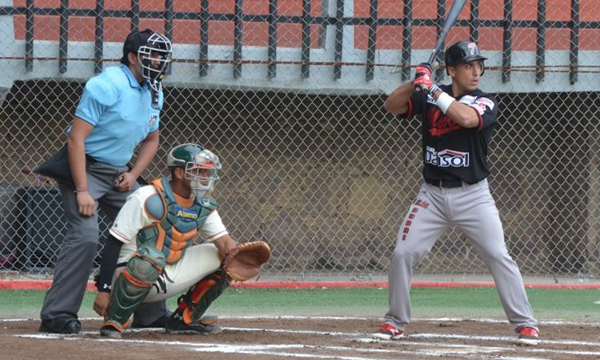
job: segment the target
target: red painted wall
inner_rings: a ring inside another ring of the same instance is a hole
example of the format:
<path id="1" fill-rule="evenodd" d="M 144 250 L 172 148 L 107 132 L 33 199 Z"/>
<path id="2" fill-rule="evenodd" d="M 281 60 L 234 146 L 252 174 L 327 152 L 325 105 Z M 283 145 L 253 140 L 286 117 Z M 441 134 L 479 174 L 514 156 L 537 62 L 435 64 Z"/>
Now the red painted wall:
<path id="1" fill-rule="evenodd" d="M 69 22 L 69 39 L 75 41 L 94 41 L 95 22 L 93 17 L 70 17 Z M 174 25 L 173 42 L 185 44 L 198 44 L 200 37 L 199 21 L 187 20 L 175 20 Z M 34 20 L 34 38 L 41 40 L 59 40 L 59 16 L 36 16 Z M 377 31 L 377 49 L 400 49 L 402 44 L 402 26 L 380 26 Z M 264 23 L 247 23 L 243 24 L 243 44 L 250 46 L 266 46 L 268 42 L 268 25 Z M 233 22 L 211 21 L 209 25 L 209 43 L 215 45 L 233 45 Z M 105 23 L 105 41 L 122 42 L 130 29 L 130 20 L 126 18 L 106 18 Z M 301 26 L 294 24 L 278 24 L 278 45 L 282 47 L 301 47 Z M 513 28 L 513 50 L 535 51 L 536 29 Z M 537 20 L 537 0 L 513 0 L 513 20 Z M 435 27 L 413 27 L 412 43 L 414 49 L 431 49 L 435 42 Z M 480 47 L 485 50 L 502 50 L 502 28 L 480 28 Z M 547 0 L 547 20 L 569 21 L 571 17 L 570 1 L 558 0 Z M 547 29 L 547 50 L 569 50 L 570 29 Z M 480 20 L 502 20 L 504 15 L 503 0 L 480 0 Z M 378 17 L 383 18 L 397 18 L 403 16 L 403 0 L 378 0 Z M 600 21 L 600 5 L 597 0 L 580 0 L 580 21 Z M 413 0 L 413 17 L 435 19 L 436 12 L 436 0 Z M 600 50 L 600 30 L 585 29 L 580 31 L 580 50 Z M 302 0 L 278 0 L 279 15 L 302 16 Z M 244 0 L 244 14 L 268 14 L 269 0 Z M 210 0 L 209 12 L 233 14 L 234 10 L 234 0 Z M 368 26 L 360 25 L 355 27 L 354 44 L 357 49 L 367 49 Z M 179 12 L 200 12 L 200 1 L 174 0 L 174 11 Z M 368 18 L 370 0 L 354 0 L 354 17 Z M 14 15 L 15 39 L 25 40 L 25 15 Z M 140 5 L 141 10 L 164 11 L 164 0 L 143 0 Z M 469 28 L 454 28 L 448 36 L 447 43 L 469 38 Z M 130 10 L 131 0 L 105 0 L 105 8 L 110 9 Z M 164 20 L 140 19 L 140 28 L 148 27 L 159 32 L 164 32 Z M 70 7 L 80 9 L 94 9 L 96 2 L 92 0 L 70 0 Z M 323 32 L 320 26 L 312 25 L 311 30 L 311 48 L 319 47 L 319 34 Z M 60 0 L 35 0 L 35 8 L 60 7 Z M 320 16 L 322 11 L 321 0 L 312 0 L 311 15 Z M 468 19 L 470 15 L 470 1 L 463 10 L 459 18 Z M 27 0 L 14 0 L 14 6 L 24 7 Z M 445 7 L 450 8 L 451 0 Z"/>

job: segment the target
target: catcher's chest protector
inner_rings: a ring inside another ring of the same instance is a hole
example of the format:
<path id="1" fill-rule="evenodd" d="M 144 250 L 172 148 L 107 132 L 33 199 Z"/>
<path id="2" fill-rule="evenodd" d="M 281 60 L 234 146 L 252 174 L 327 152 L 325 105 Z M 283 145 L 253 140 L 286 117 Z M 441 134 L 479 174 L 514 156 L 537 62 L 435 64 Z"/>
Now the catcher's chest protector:
<path id="1" fill-rule="evenodd" d="M 201 203 L 196 199 L 190 208 L 178 204 L 167 179 L 162 178 L 152 182 L 158 194 L 149 197 L 144 205 L 145 210 L 150 217 L 157 221 L 153 224 L 141 230 L 138 234 L 138 248 L 142 245 L 155 247 L 164 253 L 167 264 L 173 264 L 180 259 L 191 244 L 198 231 L 203 225 L 209 215 L 216 207 L 216 201 L 212 198 Z"/>

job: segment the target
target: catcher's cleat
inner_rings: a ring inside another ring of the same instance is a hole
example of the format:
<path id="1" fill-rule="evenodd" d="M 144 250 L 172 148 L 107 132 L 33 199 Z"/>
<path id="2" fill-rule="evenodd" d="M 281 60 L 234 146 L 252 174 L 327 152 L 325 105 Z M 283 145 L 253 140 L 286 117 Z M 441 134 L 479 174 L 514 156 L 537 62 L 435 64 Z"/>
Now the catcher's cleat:
<path id="1" fill-rule="evenodd" d="M 167 321 L 170 317 L 172 314 L 172 312 L 168 311 L 153 322 L 149 324 L 143 324 L 141 323 L 134 317 L 131 327 L 134 328 L 165 328 Z"/>
<path id="2" fill-rule="evenodd" d="M 376 332 L 372 334 L 372 337 L 381 339 L 390 340 L 397 340 L 403 337 L 404 337 L 404 331 L 396 328 L 395 326 L 385 323 L 384 323 Z"/>
<path id="3" fill-rule="evenodd" d="M 539 331 L 532 327 L 523 326 L 525 327 L 521 327 L 518 331 L 518 337 L 517 344 L 522 345 L 527 345 L 534 346 L 538 344 L 539 340 Z"/>
<path id="4" fill-rule="evenodd" d="M 220 327 L 216 325 L 209 324 L 205 325 L 199 322 L 194 324 L 185 324 L 180 316 L 174 315 L 169 318 L 165 328 L 167 333 L 180 334 L 188 334 L 195 335 L 200 334 L 204 335 L 213 334 L 218 334 L 222 331 Z"/>
<path id="5" fill-rule="evenodd" d="M 63 334 L 78 334 L 81 330 L 81 324 L 78 320 L 70 318 L 58 318 L 50 320 L 42 320 L 39 331 L 44 332 Z"/>
<path id="6" fill-rule="evenodd" d="M 150 324 L 146 325 L 136 321 L 136 318 L 132 323 L 132 328 L 165 328 L 168 320 L 173 313 L 169 311 L 159 318 Z M 198 320 L 200 324 L 205 325 L 214 325 L 218 320 L 218 316 L 214 315 L 203 315 L 200 320 Z"/>
<path id="7" fill-rule="evenodd" d="M 114 339 L 121 339 L 122 335 L 121 331 L 110 325 L 106 325 L 101 327 L 100 333 L 102 337 L 106 337 Z"/>
<path id="8" fill-rule="evenodd" d="M 214 315 L 204 315 L 201 317 L 202 318 L 198 320 L 200 324 L 205 326 L 209 325 L 213 325 L 217 323 L 218 319 L 218 316 Z"/>

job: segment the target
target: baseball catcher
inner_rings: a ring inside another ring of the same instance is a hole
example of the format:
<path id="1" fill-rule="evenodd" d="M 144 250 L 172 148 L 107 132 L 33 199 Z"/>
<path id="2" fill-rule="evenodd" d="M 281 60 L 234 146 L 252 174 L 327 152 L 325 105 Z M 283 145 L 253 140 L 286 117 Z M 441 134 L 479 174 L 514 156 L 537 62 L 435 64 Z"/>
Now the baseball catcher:
<path id="1" fill-rule="evenodd" d="M 167 333 L 208 334 L 221 332 L 214 318 L 202 317 L 207 308 L 229 285 L 232 280 L 244 281 L 257 276 L 261 266 L 270 258 L 270 248 L 265 242 L 259 241 L 237 244 L 228 233 L 216 209 L 218 205 L 211 194 L 218 179 L 218 171 L 222 168 L 218 158 L 214 153 L 197 144 L 184 144 L 175 147 L 169 152 L 167 162 L 171 172 L 171 179 L 157 179 L 150 185 L 142 187 L 131 195 L 115 220 L 104 248 L 100 273 L 97 279 L 98 294 L 94 303 L 94 310 L 105 319 L 100 332 L 103 337 L 120 338 L 134 311 L 143 303 L 161 301 L 180 294 L 177 308 L 167 320 L 165 326 Z M 190 246 L 198 233 L 206 239 L 206 244 Z"/>

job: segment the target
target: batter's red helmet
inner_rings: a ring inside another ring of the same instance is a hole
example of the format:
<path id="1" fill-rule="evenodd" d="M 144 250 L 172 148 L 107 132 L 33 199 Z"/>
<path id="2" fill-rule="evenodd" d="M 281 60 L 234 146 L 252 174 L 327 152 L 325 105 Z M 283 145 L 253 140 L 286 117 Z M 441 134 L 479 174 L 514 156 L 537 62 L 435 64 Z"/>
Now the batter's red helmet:
<path id="1" fill-rule="evenodd" d="M 445 65 L 447 69 L 447 67 L 479 60 L 483 61 L 488 59 L 482 56 L 476 43 L 469 41 L 459 41 L 454 44 L 448 48 L 445 54 Z M 485 67 L 484 65 L 481 75 L 485 72 Z"/>

